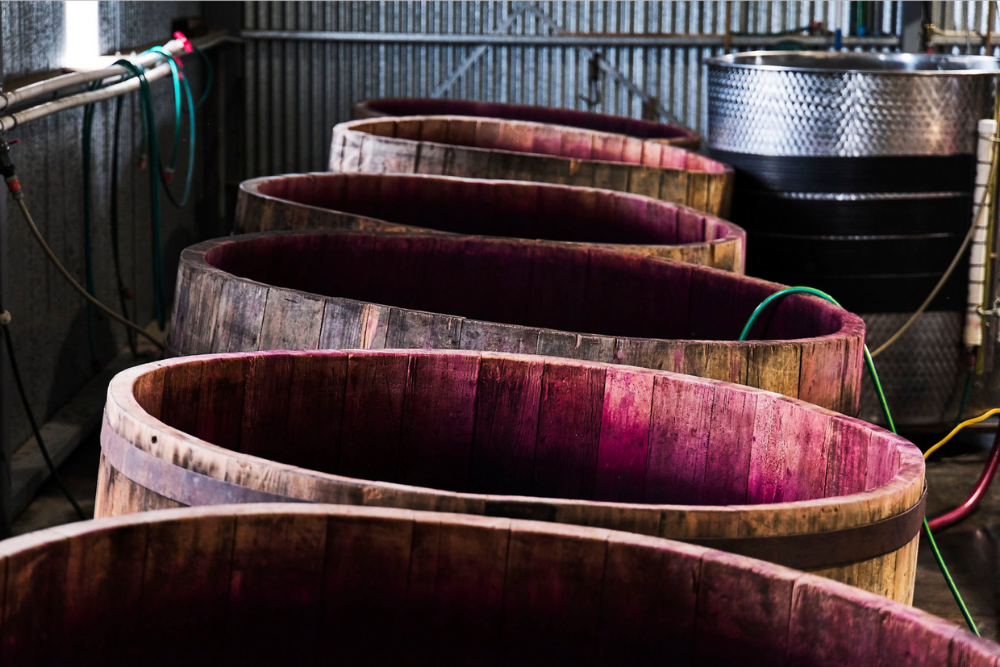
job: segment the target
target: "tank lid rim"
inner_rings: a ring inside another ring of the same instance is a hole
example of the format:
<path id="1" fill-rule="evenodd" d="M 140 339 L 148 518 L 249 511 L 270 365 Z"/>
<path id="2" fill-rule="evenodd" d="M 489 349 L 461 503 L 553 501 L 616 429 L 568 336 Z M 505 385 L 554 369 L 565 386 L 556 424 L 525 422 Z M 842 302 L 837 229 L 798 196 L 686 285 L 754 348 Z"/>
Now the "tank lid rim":
<path id="1" fill-rule="evenodd" d="M 945 54 L 881 53 L 874 52 L 760 51 L 752 51 L 717 56 L 706 59 L 707 65 L 727 69 L 744 69 L 783 72 L 802 72 L 814 74 L 831 74 L 854 73 L 894 76 L 991 76 L 1000 74 L 1000 58 L 989 56 L 956 56 Z M 949 64 L 954 68 L 940 68 Z M 928 66 L 934 69 L 920 69 Z"/>

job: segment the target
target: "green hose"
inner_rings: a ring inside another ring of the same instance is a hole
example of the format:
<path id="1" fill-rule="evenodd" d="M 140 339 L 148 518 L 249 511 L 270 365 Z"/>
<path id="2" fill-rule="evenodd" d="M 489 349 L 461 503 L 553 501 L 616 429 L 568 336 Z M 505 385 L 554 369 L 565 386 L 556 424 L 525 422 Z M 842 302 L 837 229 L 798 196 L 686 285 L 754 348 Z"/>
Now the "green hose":
<path id="1" fill-rule="evenodd" d="M 172 172 L 175 167 L 180 144 L 180 123 L 182 100 L 179 69 L 170 52 L 161 46 L 156 46 L 149 49 L 143 53 L 155 53 L 164 56 L 165 59 L 171 70 L 173 84 L 175 109 L 174 118 L 174 123 L 173 142 L 169 167 Z"/>
<path id="2" fill-rule="evenodd" d="M 125 98 L 118 97 L 115 101 L 114 123 L 112 133 L 113 139 L 111 155 L 110 193 L 109 212 L 109 227 L 111 235 L 112 254 L 117 288 L 122 315 L 127 321 L 132 321 L 127 304 L 127 292 L 123 278 L 121 261 L 119 212 L 118 203 L 119 196 L 120 130 Z M 137 336 L 131 328 L 125 328 L 129 347 L 133 358 L 138 358 Z"/>
<path id="3" fill-rule="evenodd" d="M 182 207 L 186 205 L 190 196 L 194 173 L 194 161 L 196 145 L 196 134 L 194 120 L 194 111 L 197 107 L 194 103 L 187 77 L 182 76 L 172 55 L 167 49 L 161 46 L 147 49 L 147 53 L 151 52 L 163 56 L 170 67 L 174 84 L 175 113 L 174 118 L 174 138 L 169 167 L 165 170 L 158 164 L 161 181 L 170 201 L 177 207 Z M 183 193 L 180 199 L 175 198 L 169 186 L 168 173 L 172 174 L 175 170 L 180 146 L 180 133 L 182 118 L 181 89 L 183 89 L 188 111 L 189 125 L 189 140 L 188 163 Z"/>
<path id="4" fill-rule="evenodd" d="M 150 186 L 152 234 L 152 253 L 154 296 L 154 304 L 157 322 L 161 330 L 165 328 L 165 308 L 166 304 L 164 268 L 162 245 L 162 227 L 159 192 L 159 158 L 155 119 L 151 93 L 142 68 L 128 60 L 122 59 L 113 63 L 123 67 L 133 76 L 140 80 L 140 97 L 150 154 Z"/>
<path id="5" fill-rule="evenodd" d="M 923 526 L 937 563 L 954 598 L 968 626 L 973 633 L 980 637 L 980 633 L 945 563 L 925 517 L 923 521 Z M 762 312 L 774 301 L 790 294 L 803 293 L 814 295 L 822 298 L 838 306 L 842 307 L 832 296 L 814 288 L 808 287 L 789 287 L 781 290 L 767 297 L 752 313 L 740 335 L 739 340 L 745 341 L 753 324 Z M 865 363 L 876 390 L 887 423 L 893 434 L 897 431 L 888 406 L 880 380 L 867 346 L 864 346 Z"/>
<path id="6" fill-rule="evenodd" d="M 189 41 L 190 45 L 203 61 L 205 68 L 206 78 L 205 87 L 199 100 L 194 106 L 195 110 L 201 108 L 207 99 L 213 86 L 214 80 L 214 69 L 212 65 L 211 60 L 205 52 Z"/>
<path id="7" fill-rule="evenodd" d="M 152 96 L 142 67 L 127 60 L 118 60 L 115 64 L 125 68 L 129 75 L 139 79 L 142 128 L 141 153 L 144 157 L 149 149 L 153 269 L 154 303 L 157 321 L 161 329 L 165 327 L 166 291 L 162 244 L 162 224 L 158 180 L 162 181 L 169 199 L 178 207 L 184 207 L 190 198 L 193 179 L 196 135 L 193 112 L 206 100 L 212 86 L 213 74 L 209 60 L 203 52 L 197 50 L 207 66 L 207 83 L 201 99 L 195 105 L 187 78 L 182 76 L 172 55 L 165 47 L 157 46 L 146 51 L 163 56 L 171 69 L 174 86 L 175 111 L 173 144 L 168 170 L 160 164 Z M 82 152 L 83 162 L 83 182 L 86 289 L 93 297 L 95 292 L 91 215 L 91 174 L 92 132 L 95 104 L 86 106 L 84 113 Z M 169 188 L 167 174 L 174 171 L 179 153 L 182 109 L 182 88 L 189 118 L 189 140 L 188 165 L 183 193 L 178 201 Z M 112 201 L 112 234 L 115 247 L 116 272 L 124 316 L 128 317 L 117 252 L 117 201 Z M 98 364 L 93 323 L 95 313 L 93 307 L 88 303 L 87 329 L 92 363 Z M 121 106 L 119 101 L 115 122 L 116 142 Z M 97 81 L 90 85 L 90 90 L 98 90 L 103 82 Z"/>
<path id="8" fill-rule="evenodd" d="M 83 190 L 83 217 L 85 261 L 85 286 L 88 293 L 96 298 L 95 287 L 92 236 L 91 213 L 91 157 L 93 117 L 96 109 L 96 105 L 90 104 L 85 107 L 82 134 Z M 96 350 L 94 323 L 95 314 L 93 305 L 87 302 L 87 324 L 88 342 L 92 368 L 96 370 L 99 364 L 99 357 Z M 95 81 L 90 86 L 90 91 L 97 91 L 101 86 L 101 81 Z"/>

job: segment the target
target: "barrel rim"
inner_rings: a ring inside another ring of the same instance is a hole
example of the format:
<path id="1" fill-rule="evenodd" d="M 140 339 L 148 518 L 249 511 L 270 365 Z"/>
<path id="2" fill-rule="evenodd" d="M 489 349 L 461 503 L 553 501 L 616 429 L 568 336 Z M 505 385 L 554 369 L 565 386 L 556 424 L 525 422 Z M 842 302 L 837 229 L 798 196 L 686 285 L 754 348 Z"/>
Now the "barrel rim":
<path id="1" fill-rule="evenodd" d="M 400 527 L 441 525 L 480 532 L 505 531 L 509 540 L 518 535 L 531 539 L 535 537 L 603 544 L 606 549 L 626 549 L 638 554 L 664 554 L 674 563 L 690 559 L 697 572 L 711 571 L 724 576 L 736 570 L 738 578 L 759 578 L 780 584 L 790 604 L 789 630 L 797 632 L 795 642 L 790 635 L 780 646 L 790 653 L 794 645 L 801 659 L 816 655 L 816 637 L 833 637 L 838 647 L 852 641 L 846 634 L 823 629 L 824 616 L 815 617 L 816 602 L 829 604 L 833 611 L 854 609 L 878 617 L 889 641 L 896 645 L 906 642 L 930 643 L 960 662 L 963 655 L 977 664 L 993 664 L 1000 654 L 1000 645 L 976 636 L 952 622 L 878 594 L 812 574 L 755 559 L 666 539 L 612 530 L 511 519 L 388 508 L 335 505 L 311 505 L 268 503 L 154 510 L 69 524 L 14 537 L 0 544 L 0 559 L 25 567 L 10 572 L 22 575 L 30 571 L 30 564 L 54 549 L 68 549 L 78 539 L 114 544 L 116 537 L 138 529 L 161 533 L 189 530 L 201 524 L 216 525 L 232 522 L 233 529 L 263 520 L 290 522 L 301 520 L 358 522 L 371 521 L 390 523 Z M 101 561 L 107 574 L 114 566 L 115 560 Z M 635 593 L 641 586 L 635 584 L 630 590 Z M 743 605 L 744 610 L 752 608 L 752 602 Z M 89 605 L 79 610 L 88 614 Z M 665 597 L 660 603 L 670 604 Z"/>
<path id="2" fill-rule="evenodd" d="M 917 622 L 933 632 L 939 631 L 972 647 L 1000 656 L 1000 646 L 975 636 L 955 623 L 886 597 L 851 585 L 765 561 L 665 538 L 601 528 L 518 519 L 382 507 L 331 504 L 269 503 L 246 504 L 162 509 L 94 519 L 45 529 L 10 538 L 0 543 L 0 559 L 7 559 L 29 551 L 86 536 L 105 534 L 138 526 L 174 524 L 180 526 L 206 519 L 274 517 L 326 516 L 347 519 L 380 519 L 443 524 L 487 529 L 491 528 L 560 537 L 573 538 L 667 551 L 678 555 L 711 560 L 714 564 L 734 567 L 789 581 L 795 588 L 804 585 L 865 607 L 874 607 Z"/>
<path id="3" fill-rule="evenodd" d="M 641 139 L 618 133 L 605 132 L 568 126 L 527 121 L 485 118 L 473 116 L 451 115 L 414 115 L 412 116 L 389 116 L 346 121 L 334 127 L 334 138 L 339 133 L 352 133 L 379 138 L 383 140 L 411 144 L 426 144 L 446 147 L 456 146 L 464 150 L 511 155 L 523 155 L 579 163 L 584 162 L 617 165 L 624 165 L 668 172 L 680 172 L 732 177 L 735 172 L 732 166 L 691 150 L 648 139 Z M 409 139 L 375 134 L 358 128 L 363 125 L 421 121 L 427 119 L 446 122 L 455 120 L 475 123 L 489 121 L 499 124 L 506 124 L 522 126 L 555 128 L 563 132 L 582 133 L 599 137 L 623 137 L 646 143 L 654 144 L 663 150 L 671 150 L 691 154 L 717 167 L 712 171 L 704 169 L 651 166 L 633 162 L 602 160 L 590 158 L 574 158 L 563 155 L 554 155 L 524 151 L 515 151 L 496 148 L 485 148 L 417 139 Z"/>
<path id="4" fill-rule="evenodd" d="M 109 384 L 105 414 L 109 426 L 133 447 L 167 462 L 182 461 L 191 462 L 195 453 L 212 464 L 196 472 L 227 482 L 230 461 L 237 469 L 267 468 L 272 484 L 287 476 L 333 483 L 342 488 L 372 489 L 402 495 L 417 493 L 424 497 L 445 498 L 484 507 L 491 502 L 560 508 L 584 507 L 608 510 L 628 510 L 647 515 L 670 513 L 730 517 L 737 522 L 739 537 L 752 537 L 757 534 L 752 526 L 754 518 L 768 519 L 759 523 L 765 527 L 813 509 L 828 508 L 834 500 L 837 511 L 828 515 L 818 514 L 814 532 L 849 528 L 871 521 L 858 512 L 875 500 L 912 494 L 916 502 L 924 483 L 924 460 L 918 448 L 907 440 L 876 425 L 770 391 L 699 377 L 645 368 L 627 367 L 632 372 L 676 377 L 696 383 L 720 386 L 763 395 L 824 415 L 833 420 L 854 424 L 887 441 L 900 453 L 899 469 L 890 480 L 872 490 L 818 499 L 750 505 L 685 505 L 661 503 L 633 503 L 461 492 L 326 473 L 234 451 L 198 438 L 165 423 L 149 414 L 135 398 L 134 387 L 140 377 L 163 368 L 218 360 L 269 357 L 309 357 L 392 356 L 412 355 L 495 358 L 607 369 L 611 364 L 532 355 L 461 350 L 312 350 L 308 351 L 269 351 L 196 355 L 148 363 L 122 371 Z M 273 492 L 273 488 L 264 489 L 256 478 L 251 486 L 241 479 L 241 486 L 265 492 Z M 889 518 L 910 508 L 911 503 L 887 513 Z M 180 446 L 185 450 L 166 456 L 166 449 L 176 450 Z M 123 433 L 143 435 L 141 439 Z"/>
<path id="5" fill-rule="evenodd" d="M 306 172 L 302 173 L 288 173 L 247 179 L 240 182 L 238 194 L 273 202 L 300 207 L 310 210 L 343 214 L 403 227 L 418 233 L 424 232 L 457 236 L 470 236 L 470 234 L 443 231 L 428 227 L 421 227 L 401 222 L 393 222 L 377 217 L 353 213 L 338 209 L 311 205 L 261 192 L 260 187 L 264 183 L 281 180 L 315 178 L 325 179 L 352 177 L 379 179 L 402 180 L 411 178 L 460 183 L 464 186 L 484 184 L 494 186 L 525 184 L 535 187 L 568 191 L 593 192 L 608 192 L 600 188 L 552 183 L 498 179 L 485 179 L 433 174 L 373 173 Z M 662 205 L 667 208 L 682 210 L 710 219 L 726 229 L 726 237 L 685 243 L 653 244 L 604 242 L 552 241 L 559 244 L 592 246 L 605 246 L 617 249 L 640 247 L 672 247 L 683 248 L 701 246 L 718 246 L 734 242 L 746 243 L 746 231 L 738 225 L 719 216 L 687 206 L 634 193 L 611 191 L 617 196 L 646 200 L 647 205 Z M 517 237 L 482 234 L 477 236 L 488 238 L 533 240 L 527 237 Z M 310 230 L 272 230 L 277 231 L 314 231 Z"/>
<path id="6" fill-rule="evenodd" d="M 326 235 L 330 234 L 357 235 L 429 236 L 428 232 L 388 232 L 345 230 L 276 230 L 207 240 L 189 247 L 182 251 L 179 264 L 179 272 L 187 265 L 198 271 L 215 274 L 229 280 L 270 288 L 275 288 L 320 299 L 326 302 L 348 303 L 361 305 L 370 304 L 406 312 L 440 315 L 439 313 L 337 296 L 324 295 L 266 283 L 240 276 L 215 266 L 206 259 L 208 252 L 223 245 L 254 242 L 262 238 L 284 235 Z M 786 298 L 814 300 L 821 308 L 832 310 L 840 317 L 840 328 L 832 333 L 805 338 L 736 340 L 684 339 L 667 339 L 567 331 L 518 325 L 511 325 L 527 331 L 567 333 L 643 342 L 717 345 L 723 343 L 732 348 L 751 348 L 756 345 L 798 345 L 860 336 L 863 341 L 866 326 L 858 315 L 837 307 L 823 299 L 807 294 L 794 294 Z M 689 268 L 693 271 L 708 271 L 731 280 L 750 281 L 768 285 L 775 293 L 786 286 L 780 284 L 707 266 L 686 263 L 661 257 L 642 257 L 644 261 L 664 262 Z M 500 240 L 519 243 L 545 245 L 562 243 L 540 240 L 521 240 L 499 237 L 454 234 L 447 237 L 458 240 Z M 454 315 L 465 321 L 490 324 L 511 324 L 494 322 Z M 602 251 L 597 245 L 591 251 Z"/>
<path id="7" fill-rule="evenodd" d="M 356 111 L 371 111 L 390 116 L 393 116 L 376 106 L 380 103 L 404 103 L 414 101 L 431 101 L 444 104 L 455 103 L 472 103 L 503 107 L 512 111 L 521 110 L 533 111 L 538 109 L 551 110 L 563 113 L 569 113 L 576 117 L 589 117 L 617 121 L 621 120 L 644 125 L 652 129 L 664 127 L 677 132 L 674 136 L 637 137 L 637 138 L 676 141 L 701 142 L 701 135 L 694 130 L 684 126 L 641 119 L 615 114 L 559 107 L 547 107 L 540 105 L 520 104 L 501 102 L 493 102 L 463 98 L 459 99 L 408 97 L 388 97 L 386 98 L 368 98 L 356 102 L 352 108 Z M 481 116 L 486 119 L 492 116 Z"/>

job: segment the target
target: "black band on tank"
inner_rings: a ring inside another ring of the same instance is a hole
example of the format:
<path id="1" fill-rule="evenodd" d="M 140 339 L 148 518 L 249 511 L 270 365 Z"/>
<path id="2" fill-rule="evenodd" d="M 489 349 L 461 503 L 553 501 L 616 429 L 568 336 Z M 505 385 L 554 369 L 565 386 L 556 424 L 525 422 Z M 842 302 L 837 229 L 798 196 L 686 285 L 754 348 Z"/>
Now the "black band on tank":
<path id="1" fill-rule="evenodd" d="M 789 285 L 807 285 L 825 291 L 835 297 L 844 308 L 854 313 L 911 313 L 917 309 L 938 282 L 941 274 L 860 276 L 822 276 L 797 274 L 779 271 L 769 271 L 766 276 L 755 271 L 751 274 Z M 968 264 L 964 260 L 957 268 L 930 306 L 928 311 L 964 311 L 967 294 Z"/>
<path id="2" fill-rule="evenodd" d="M 756 233 L 751 235 L 753 251 L 749 256 L 748 270 L 757 267 L 786 271 L 805 276 L 819 276 L 838 275 L 846 276 L 915 275 L 944 272 L 961 245 L 964 235 L 952 234 L 938 234 L 870 237 L 862 236 L 799 236 Z"/>
<path id="3" fill-rule="evenodd" d="M 943 156 L 818 157 L 766 156 L 713 150 L 708 151 L 712 158 L 732 165 L 736 170 L 735 187 L 774 191 L 828 193 L 851 193 L 971 191 L 974 165 L 973 155 Z"/>
<path id="4" fill-rule="evenodd" d="M 759 191 L 742 190 L 734 193 L 731 220 L 740 225 L 753 236 L 760 233 L 830 236 L 861 235 L 913 235 L 943 233 L 964 234 L 971 224 L 972 196 L 966 192 L 939 193 L 933 196 L 913 195 L 911 199 L 904 195 L 889 198 L 852 200 L 812 199 Z"/>

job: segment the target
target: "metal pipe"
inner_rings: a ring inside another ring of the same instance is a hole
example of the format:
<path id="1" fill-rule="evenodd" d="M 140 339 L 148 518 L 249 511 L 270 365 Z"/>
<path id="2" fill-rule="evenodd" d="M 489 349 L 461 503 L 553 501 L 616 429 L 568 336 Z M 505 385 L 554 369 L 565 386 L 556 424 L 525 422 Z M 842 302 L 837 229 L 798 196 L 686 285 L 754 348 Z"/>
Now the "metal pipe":
<path id="1" fill-rule="evenodd" d="M 71 95 L 49 102 L 34 106 L 0 117 L 0 132 L 10 130 L 18 126 L 61 111 L 113 98 L 138 89 L 141 83 L 136 77 L 93 91 Z M 167 76 L 171 71 L 166 62 L 145 72 L 146 80 L 151 82 Z M 203 51 L 230 39 L 220 35 L 203 41 L 190 40 Z M 92 73 L 103 73 L 100 77 L 94 76 L 91 81 L 120 75 L 125 72 L 124 68 L 118 66 L 96 71 Z M 43 92 L 34 91 L 29 97 L 21 97 L 17 102 L 55 90 L 54 88 Z M 39 84 L 34 84 L 5 94 L 10 98 L 20 91 Z M 183 55 L 183 50 L 179 41 L 173 40 L 169 44 L 176 43 L 182 51 L 176 55 Z M 75 81 L 65 85 L 76 85 L 80 81 Z M 162 61 L 163 55 L 153 54 Z M 49 81 L 54 81 L 64 77 L 57 77 Z"/>
<path id="2" fill-rule="evenodd" d="M 988 213 L 993 207 L 991 183 L 989 181 L 997 137 L 997 122 L 992 119 L 981 119 L 978 124 L 977 160 L 973 201 L 974 224 L 975 229 L 971 244 L 965 325 L 963 331 L 963 342 L 967 348 L 980 348 L 983 343 L 982 319 L 978 311 L 984 302 L 987 278 L 986 272 L 988 234 L 988 220 L 992 219 Z"/>
<path id="3" fill-rule="evenodd" d="M 968 46 L 978 47 L 986 44 L 986 38 L 978 33 L 972 32 L 956 32 L 956 34 L 936 32 L 930 35 L 927 40 L 927 46 L 931 48 L 937 47 Z"/>
<path id="4" fill-rule="evenodd" d="M 252 40 L 306 41 L 356 43 L 387 43 L 421 45 L 565 46 L 597 48 L 602 47 L 723 47 L 727 41 L 724 34 L 693 35 L 679 34 L 633 34 L 621 33 L 597 35 L 573 34 L 539 35 L 446 34 L 432 33 L 342 32 L 326 31 L 247 30 L 240 33 L 241 38 Z M 793 40 L 805 47 L 824 47 L 834 45 L 833 36 L 794 35 L 732 35 L 729 39 L 731 47 L 766 47 Z M 899 37 L 843 37 L 844 47 L 899 47 Z"/>
<path id="5" fill-rule="evenodd" d="M 67 88 L 123 75 L 127 72 L 120 66 L 109 67 L 71 73 L 54 77 L 9 91 L 0 91 L 0 110 Z M 190 40 L 204 50 L 213 47 L 224 41 L 234 39 L 221 33 L 198 40 Z M 142 53 L 131 60 L 146 68 L 163 59 L 162 55 L 154 53 Z M 183 41 L 179 40 L 170 40 L 164 47 L 175 55 L 184 55 Z M 104 57 L 105 61 L 113 57 Z"/>
<path id="6" fill-rule="evenodd" d="M 110 67 L 78 72 L 54 77 L 7 92 L 0 92 L 0 110 L 69 87 L 84 84 L 126 74 L 126 69 L 120 66 Z M 133 59 L 135 63 L 145 68 L 153 65 L 158 61 L 163 59 L 162 55 L 154 53 L 143 53 Z M 164 47 L 175 56 L 183 51 L 183 43 L 179 40 L 170 40 Z"/>

